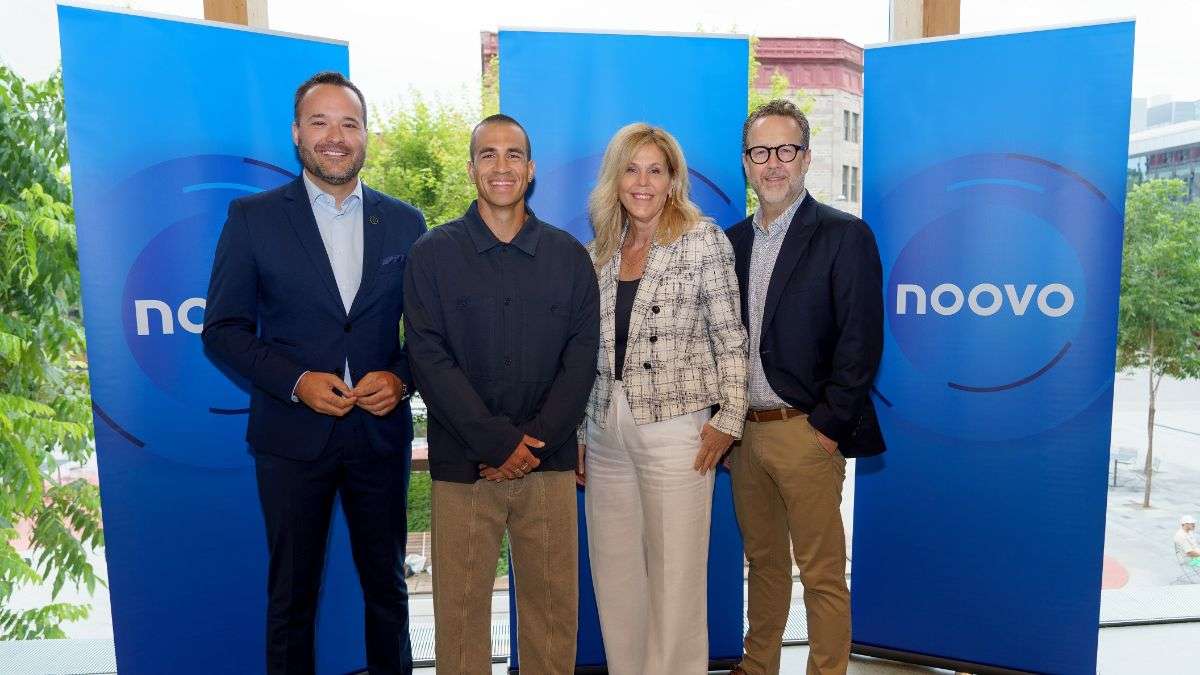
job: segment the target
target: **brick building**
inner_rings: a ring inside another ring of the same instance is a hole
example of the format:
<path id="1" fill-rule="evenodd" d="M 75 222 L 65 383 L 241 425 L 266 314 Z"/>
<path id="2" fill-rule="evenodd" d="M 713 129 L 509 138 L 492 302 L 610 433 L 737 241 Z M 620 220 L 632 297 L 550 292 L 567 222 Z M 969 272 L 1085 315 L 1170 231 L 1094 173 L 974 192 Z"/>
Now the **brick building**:
<path id="1" fill-rule="evenodd" d="M 764 37 L 757 40 L 756 53 L 760 66 L 755 89 L 769 93 L 775 72 L 786 76 L 791 88 L 800 90 L 813 98 L 814 104 L 808 116 L 814 131 L 811 141 L 813 157 L 806 184 L 816 198 L 855 215 L 861 215 L 862 179 L 862 145 L 863 49 L 844 40 L 835 38 Z"/>

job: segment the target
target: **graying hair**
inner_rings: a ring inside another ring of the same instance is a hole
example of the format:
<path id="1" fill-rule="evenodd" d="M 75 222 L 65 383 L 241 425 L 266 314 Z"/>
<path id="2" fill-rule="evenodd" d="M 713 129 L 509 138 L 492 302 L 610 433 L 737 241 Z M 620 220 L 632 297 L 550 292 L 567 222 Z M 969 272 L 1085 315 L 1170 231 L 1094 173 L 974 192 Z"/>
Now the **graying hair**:
<path id="1" fill-rule="evenodd" d="M 748 149 L 748 136 L 750 128 L 755 122 L 765 117 L 774 116 L 788 117 L 796 121 L 801 130 L 802 140 L 801 144 L 806 150 L 809 146 L 810 136 L 810 124 L 805 114 L 792 102 L 784 99 L 774 99 L 756 108 L 747 118 L 743 126 L 743 150 Z"/>

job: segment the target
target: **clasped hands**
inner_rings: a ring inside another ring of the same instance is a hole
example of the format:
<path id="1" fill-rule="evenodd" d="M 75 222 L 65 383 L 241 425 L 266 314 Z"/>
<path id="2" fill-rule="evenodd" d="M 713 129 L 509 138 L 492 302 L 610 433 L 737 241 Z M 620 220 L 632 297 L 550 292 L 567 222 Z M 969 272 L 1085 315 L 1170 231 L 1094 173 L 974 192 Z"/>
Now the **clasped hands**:
<path id="1" fill-rule="evenodd" d="M 324 372 L 310 371 L 302 376 L 296 386 L 295 396 L 318 413 L 341 417 L 357 406 L 377 416 L 387 415 L 402 401 L 406 393 L 406 386 L 398 376 L 389 371 L 372 371 L 363 376 L 353 388 L 348 387 L 340 376 Z"/>
<path id="2" fill-rule="evenodd" d="M 533 454 L 532 448 L 541 448 L 545 446 L 544 442 L 525 434 L 514 451 L 501 467 L 492 467 L 486 464 L 479 464 L 479 474 L 482 478 L 495 482 L 519 479 L 536 469 L 541 464 L 540 459 Z"/>

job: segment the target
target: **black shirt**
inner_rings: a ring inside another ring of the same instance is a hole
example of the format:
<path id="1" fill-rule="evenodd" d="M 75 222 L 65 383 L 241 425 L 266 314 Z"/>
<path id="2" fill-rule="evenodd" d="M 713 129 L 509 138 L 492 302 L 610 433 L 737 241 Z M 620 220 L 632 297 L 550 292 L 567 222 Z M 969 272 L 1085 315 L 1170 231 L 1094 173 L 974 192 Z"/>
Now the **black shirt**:
<path id="1" fill-rule="evenodd" d="M 479 479 L 479 463 L 497 467 L 505 462 L 525 434 L 545 442 L 544 448 L 531 448 L 542 462 L 538 470 L 574 470 L 577 464 L 576 435 L 595 378 L 599 335 L 598 281 L 586 249 L 569 234 L 540 221 L 531 211 L 512 243 L 501 243 L 482 220 L 474 202 L 463 217 L 430 230 L 413 245 L 405 272 L 405 335 L 415 382 L 429 410 L 428 430 L 430 475 L 435 480 L 469 483 Z"/>
<path id="2" fill-rule="evenodd" d="M 627 281 L 623 280 L 618 280 L 615 304 L 615 364 L 614 379 L 621 381 L 627 346 L 629 327 L 633 304 L 641 278 Z"/>

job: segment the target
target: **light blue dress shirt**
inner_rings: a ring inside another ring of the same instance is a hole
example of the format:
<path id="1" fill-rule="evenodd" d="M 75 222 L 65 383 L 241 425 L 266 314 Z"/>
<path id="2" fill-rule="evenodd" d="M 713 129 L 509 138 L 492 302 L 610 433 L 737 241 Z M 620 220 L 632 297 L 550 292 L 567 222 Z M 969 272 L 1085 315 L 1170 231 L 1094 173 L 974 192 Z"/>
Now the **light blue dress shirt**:
<path id="1" fill-rule="evenodd" d="M 353 192 L 345 198 L 339 208 L 334 197 L 317 186 L 305 172 L 301 172 L 310 202 L 311 208 L 332 269 L 345 311 L 349 312 L 360 286 L 363 263 L 363 240 L 362 182 L 357 181 Z M 348 387 L 353 387 L 347 358 L 345 362 L 343 379 Z"/>

